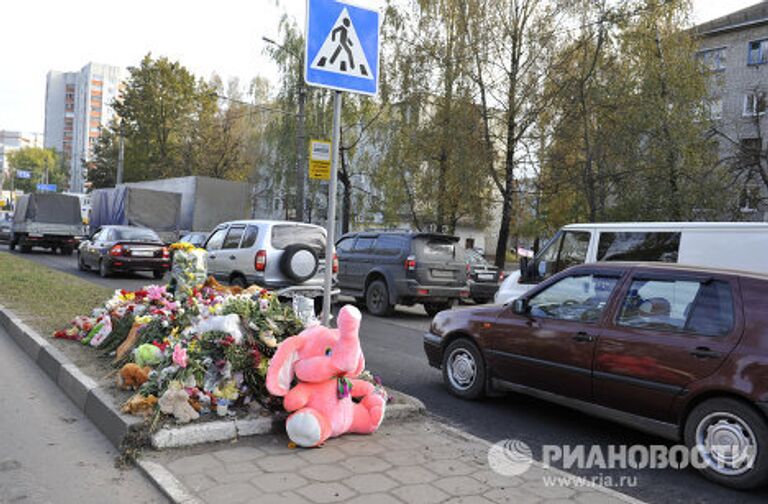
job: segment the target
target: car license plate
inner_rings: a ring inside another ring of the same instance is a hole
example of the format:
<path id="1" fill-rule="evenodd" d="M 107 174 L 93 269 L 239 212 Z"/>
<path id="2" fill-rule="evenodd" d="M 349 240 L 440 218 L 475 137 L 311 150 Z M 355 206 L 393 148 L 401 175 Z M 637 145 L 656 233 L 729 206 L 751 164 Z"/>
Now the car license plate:
<path id="1" fill-rule="evenodd" d="M 485 281 L 493 281 L 494 279 L 494 274 L 490 273 L 481 273 L 477 275 L 478 279 L 478 280 Z"/>
<path id="2" fill-rule="evenodd" d="M 432 271 L 432 275 L 436 278 L 451 278 L 451 280 L 454 276 L 454 272 L 453 270 L 449 270 L 433 269 Z"/>
<path id="3" fill-rule="evenodd" d="M 44 236 L 43 234 L 33 233 L 29 233 L 28 236 L 33 237 L 40 238 Z"/>
<path id="4" fill-rule="evenodd" d="M 154 256 L 154 251 L 148 250 L 132 250 L 132 255 L 136 257 L 150 257 Z"/>

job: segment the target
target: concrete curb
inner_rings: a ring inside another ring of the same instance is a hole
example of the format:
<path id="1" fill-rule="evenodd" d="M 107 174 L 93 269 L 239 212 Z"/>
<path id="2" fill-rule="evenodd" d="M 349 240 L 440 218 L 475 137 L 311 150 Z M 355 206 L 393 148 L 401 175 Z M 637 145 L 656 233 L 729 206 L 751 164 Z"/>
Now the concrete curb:
<path id="1" fill-rule="evenodd" d="M 146 477 L 174 504 L 203 504 L 201 500 L 189 493 L 183 483 L 161 465 L 156 463 L 136 458 L 135 462 L 137 466 Z"/>
<path id="2" fill-rule="evenodd" d="M 71 360 L 18 318 L 11 311 L 0 305 L 0 324 L 17 344 L 51 379 L 107 438 L 115 446 L 119 448 L 122 441 L 129 432 L 137 428 L 143 423 L 141 419 L 124 414 L 114 405 L 112 396 L 91 378 L 82 373 Z"/>

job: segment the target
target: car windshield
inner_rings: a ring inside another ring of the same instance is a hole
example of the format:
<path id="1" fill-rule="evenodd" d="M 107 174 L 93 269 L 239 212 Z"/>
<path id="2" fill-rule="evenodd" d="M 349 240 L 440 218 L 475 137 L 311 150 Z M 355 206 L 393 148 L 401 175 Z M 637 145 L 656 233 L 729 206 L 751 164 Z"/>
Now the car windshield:
<path id="1" fill-rule="evenodd" d="M 134 229 L 114 229 L 115 237 L 116 240 L 125 241 L 155 241 L 159 243 L 160 239 L 156 233 L 149 229 L 136 228 Z"/>

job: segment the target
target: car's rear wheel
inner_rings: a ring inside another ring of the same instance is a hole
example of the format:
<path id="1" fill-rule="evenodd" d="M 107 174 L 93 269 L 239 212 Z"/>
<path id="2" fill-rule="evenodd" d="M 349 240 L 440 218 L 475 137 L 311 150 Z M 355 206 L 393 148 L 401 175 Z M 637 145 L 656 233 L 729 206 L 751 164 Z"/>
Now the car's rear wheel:
<path id="1" fill-rule="evenodd" d="M 248 287 L 248 283 L 246 279 L 243 275 L 237 274 L 231 277 L 230 281 L 230 285 L 239 287 L 244 289 Z"/>
<path id="2" fill-rule="evenodd" d="M 490 302 L 491 300 L 491 298 L 473 298 L 473 301 L 477 304 L 486 304 Z"/>
<path id="3" fill-rule="evenodd" d="M 449 301 L 448 302 L 434 303 L 424 303 L 424 308 L 427 313 L 430 317 L 434 317 L 438 313 L 442 311 L 447 310 L 451 308 L 453 303 Z"/>
<path id="4" fill-rule="evenodd" d="M 768 480 L 768 423 L 764 417 L 751 406 L 739 400 L 730 398 L 714 398 L 706 401 L 695 407 L 686 420 L 684 434 L 685 443 L 691 450 L 695 450 L 704 467 L 699 468 L 705 477 L 719 484 L 738 489 L 751 489 L 764 485 Z"/>
<path id="5" fill-rule="evenodd" d="M 106 278 L 109 277 L 110 273 L 111 273 L 107 264 L 105 260 L 103 260 L 103 259 L 99 261 L 99 273 L 102 278 Z"/>
<path id="6" fill-rule="evenodd" d="M 393 307 L 390 303 L 388 289 L 386 283 L 382 280 L 375 280 L 367 286 L 365 299 L 367 309 L 372 315 L 381 316 L 391 315 Z"/>
<path id="7" fill-rule="evenodd" d="M 32 247 L 30 245 L 22 244 L 20 247 L 20 252 L 23 253 L 27 253 L 31 252 Z"/>
<path id="8" fill-rule="evenodd" d="M 14 251 L 16 247 L 16 241 L 12 240 L 14 239 L 12 237 L 11 240 L 9 242 L 9 249 L 10 251 Z"/>
<path id="9" fill-rule="evenodd" d="M 477 399 L 484 395 L 486 374 L 484 361 L 478 348 L 473 342 L 465 338 L 460 338 L 450 343 L 443 353 L 442 369 L 444 382 L 452 394 L 463 399 Z"/>
<path id="10" fill-rule="evenodd" d="M 73 251 L 73 248 L 70 246 L 64 246 L 60 248 L 61 255 L 63 255 L 67 256 L 72 255 Z"/>
<path id="11" fill-rule="evenodd" d="M 154 270 L 153 273 L 153 278 L 158 280 L 162 279 L 165 275 L 165 270 Z"/>

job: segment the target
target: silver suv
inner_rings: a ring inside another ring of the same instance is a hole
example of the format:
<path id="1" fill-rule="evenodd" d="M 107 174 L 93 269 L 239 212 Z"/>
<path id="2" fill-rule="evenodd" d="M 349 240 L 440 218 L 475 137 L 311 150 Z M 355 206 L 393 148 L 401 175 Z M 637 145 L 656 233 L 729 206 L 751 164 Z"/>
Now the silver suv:
<path id="1" fill-rule="evenodd" d="M 313 299 L 322 298 L 325 267 L 326 230 L 320 226 L 294 222 L 255 220 L 243 220 L 223 223 L 216 227 L 205 242 L 205 248 L 208 252 L 208 271 L 218 280 L 244 287 L 254 284 L 276 291 L 281 296 L 291 297 L 299 294 Z M 337 273 L 338 265 L 335 254 L 332 261 L 333 274 Z"/>

